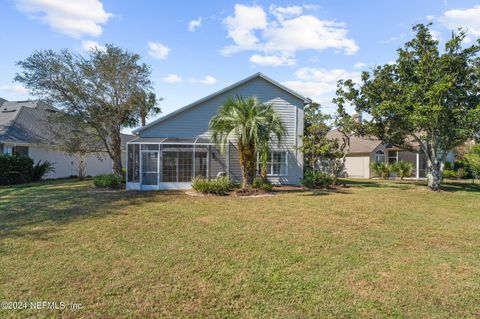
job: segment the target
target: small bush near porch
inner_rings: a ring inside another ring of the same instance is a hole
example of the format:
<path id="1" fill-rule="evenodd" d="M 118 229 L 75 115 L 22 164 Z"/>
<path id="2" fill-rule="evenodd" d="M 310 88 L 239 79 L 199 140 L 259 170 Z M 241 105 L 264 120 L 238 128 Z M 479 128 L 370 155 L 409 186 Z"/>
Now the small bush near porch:
<path id="1" fill-rule="evenodd" d="M 0 310 L 0 318 L 50 317 L 55 318 L 204 318 L 340 318 L 385 318 L 472 318 L 480 316 L 480 186 L 464 184 L 445 184 L 443 192 L 430 192 L 421 184 L 396 181 L 349 180 L 349 187 L 333 190 L 304 191 L 293 189 L 272 196 L 256 198 L 221 197 L 192 197 L 180 192 L 135 192 L 96 190 L 90 181 L 52 181 L 0 189 L 0 301 L 52 301 L 83 304 L 80 310 Z"/>

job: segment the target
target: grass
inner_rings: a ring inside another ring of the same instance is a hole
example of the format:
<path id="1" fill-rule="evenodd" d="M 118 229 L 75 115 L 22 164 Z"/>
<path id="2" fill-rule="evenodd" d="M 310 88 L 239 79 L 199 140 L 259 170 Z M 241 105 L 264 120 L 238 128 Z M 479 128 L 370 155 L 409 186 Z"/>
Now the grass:
<path id="1" fill-rule="evenodd" d="M 0 189 L 0 301 L 45 301 L 83 304 L 80 310 L 0 310 L 0 318 L 141 318 L 156 317 L 179 318 L 355 318 L 474 318 L 480 316 L 480 187 L 471 185 L 449 184 L 442 193 L 430 192 L 418 183 L 385 181 L 349 180 L 349 187 L 334 191 L 291 191 L 264 198 L 191 197 L 179 192 L 127 192 L 94 190 L 90 181 L 55 181 Z"/>

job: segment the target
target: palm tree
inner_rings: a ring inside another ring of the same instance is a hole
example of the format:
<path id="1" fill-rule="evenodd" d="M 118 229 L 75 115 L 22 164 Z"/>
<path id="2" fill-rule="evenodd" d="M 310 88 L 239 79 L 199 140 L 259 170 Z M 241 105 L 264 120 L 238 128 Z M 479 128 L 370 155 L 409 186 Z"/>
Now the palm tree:
<path id="1" fill-rule="evenodd" d="M 259 103 L 255 97 L 249 97 L 245 98 L 238 96 L 235 98 L 228 98 L 209 123 L 209 128 L 212 133 L 212 141 L 218 145 L 223 153 L 226 145 L 231 138 L 238 142 L 239 159 L 242 170 L 242 187 L 245 188 L 251 184 L 255 176 L 257 159 L 257 154 L 263 155 L 268 151 L 272 136 L 276 136 L 278 142 L 285 134 L 285 128 L 278 115 L 273 109 L 272 105 Z"/>
<path id="2" fill-rule="evenodd" d="M 142 91 L 136 97 L 136 101 L 138 109 L 138 113 L 140 118 L 140 123 L 142 127 L 146 125 L 146 121 L 147 117 L 161 113 L 161 108 L 157 106 L 157 103 L 163 100 L 163 98 L 157 98 L 155 93 Z"/>
<path id="3" fill-rule="evenodd" d="M 412 175 L 413 167 L 413 163 L 402 160 L 401 160 L 394 164 L 393 171 L 397 173 L 398 177 L 402 180 L 406 177 L 410 177 Z"/>

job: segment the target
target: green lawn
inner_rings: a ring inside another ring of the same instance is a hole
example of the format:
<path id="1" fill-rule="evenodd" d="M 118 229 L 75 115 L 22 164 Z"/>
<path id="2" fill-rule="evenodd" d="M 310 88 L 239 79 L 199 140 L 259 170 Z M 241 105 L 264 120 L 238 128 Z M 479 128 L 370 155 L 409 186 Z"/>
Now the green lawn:
<path id="1" fill-rule="evenodd" d="M 211 317 L 216 318 L 347 318 L 358 317 L 381 318 L 474 318 L 480 316 L 480 188 L 470 185 L 450 184 L 440 193 L 434 193 L 415 183 L 371 181 L 350 181 L 352 186 L 338 191 L 293 191 L 260 198 L 192 197 L 179 192 L 109 192 L 92 189 L 90 181 L 57 181 L 0 189 L 0 301 L 51 301 L 82 304 L 85 308 L 78 310 L 0 310 L 0 318 L 50 317 L 85 318 Z"/>

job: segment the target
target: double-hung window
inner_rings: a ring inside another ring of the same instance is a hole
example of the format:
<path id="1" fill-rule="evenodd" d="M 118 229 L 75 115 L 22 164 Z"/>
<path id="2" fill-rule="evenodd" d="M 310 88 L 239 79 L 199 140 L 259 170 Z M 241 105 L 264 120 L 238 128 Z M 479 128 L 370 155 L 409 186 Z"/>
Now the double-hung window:
<path id="1" fill-rule="evenodd" d="M 287 175 L 288 157 L 286 151 L 271 151 L 268 156 L 266 165 L 267 171 L 267 176 L 282 176 Z M 261 171 L 261 162 L 259 157 L 258 162 L 258 170 Z"/>

